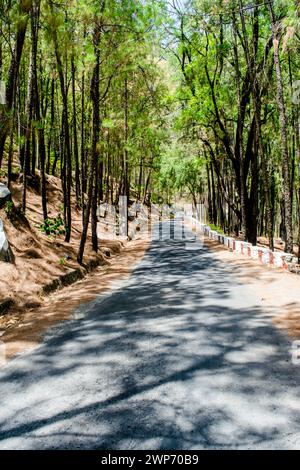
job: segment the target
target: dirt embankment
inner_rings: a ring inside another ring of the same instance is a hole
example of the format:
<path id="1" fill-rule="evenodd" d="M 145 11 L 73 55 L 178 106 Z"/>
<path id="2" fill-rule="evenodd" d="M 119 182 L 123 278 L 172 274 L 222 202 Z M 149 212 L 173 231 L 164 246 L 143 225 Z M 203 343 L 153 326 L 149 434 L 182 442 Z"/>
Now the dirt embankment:
<path id="1" fill-rule="evenodd" d="M 10 208 L 13 212 L 8 215 L 6 206 L 0 210 L 0 216 L 4 223 L 4 228 L 15 258 L 15 264 L 0 262 L 0 303 L 8 306 L 13 303 L 15 308 L 25 309 L 40 306 L 44 286 L 48 285 L 50 291 L 50 286 L 53 281 L 62 278 L 67 283 L 68 278 L 74 270 L 78 270 L 79 266 L 76 260 L 81 232 L 82 213 L 76 209 L 74 193 L 72 197 L 72 206 L 73 224 L 70 244 L 65 242 L 63 234 L 59 235 L 48 236 L 41 231 L 40 227 L 43 222 L 41 199 L 38 189 L 28 186 L 26 218 L 20 212 Z M 60 179 L 49 175 L 47 179 L 48 211 L 48 218 L 54 218 L 61 214 L 63 201 Z M 90 234 L 86 246 L 84 264 L 87 270 L 98 264 L 106 264 L 105 248 L 109 247 L 115 252 L 120 252 L 122 245 L 119 241 L 104 243 L 98 255 L 91 251 Z M 12 199 L 16 208 L 20 205 L 22 198 L 22 183 L 18 177 L 11 187 Z"/>
<path id="2" fill-rule="evenodd" d="M 142 233 L 131 242 L 116 237 L 110 230 L 107 219 L 101 219 L 99 226 L 99 253 L 95 254 L 91 248 L 91 233 L 88 234 L 83 266 L 79 266 L 76 260 L 82 229 L 82 212 L 77 209 L 74 192 L 72 196 L 72 231 L 70 244 L 64 241 L 64 234 L 48 236 L 40 230 L 43 221 L 40 190 L 28 187 L 26 218 L 20 216 L 10 217 L 2 207 L 0 215 L 4 223 L 4 228 L 15 258 L 15 264 L 0 262 L 0 304 L 3 308 L 0 312 L 0 331 L 1 341 L 6 346 L 6 359 L 39 343 L 47 329 L 58 322 L 67 319 L 79 304 L 92 300 L 96 295 L 109 289 L 113 281 L 128 275 L 135 264 L 143 255 L 148 245 L 148 240 Z M 63 198 L 60 179 L 52 176 L 47 176 L 48 218 L 55 218 L 62 212 Z M 18 207 L 22 198 L 22 183 L 18 177 L 11 187 L 13 204 Z"/>
<path id="3" fill-rule="evenodd" d="M 34 308 L 21 311 L 13 311 L 2 318 L 2 329 L 0 319 L 0 327 L 4 332 L 1 337 L 1 341 L 5 344 L 5 361 L 19 353 L 32 348 L 39 344 L 42 340 L 48 328 L 64 320 L 68 319 L 79 305 L 90 301 L 96 298 L 98 294 L 103 294 L 111 289 L 113 282 L 129 276 L 136 263 L 142 258 L 149 244 L 149 241 L 140 239 L 128 242 L 120 254 L 111 257 L 106 265 L 100 266 L 92 273 L 87 275 L 84 279 L 70 286 L 54 292 L 43 299 L 43 302 L 39 308 Z"/>
<path id="4" fill-rule="evenodd" d="M 294 339 L 300 338 L 300 301 L 299 276 L 282 269 L 266 266 L 258 263 L 258 261 L 247 258 L 241 254 L 233 253 L 218 243 L 209 239 L 205 239 L 205 243 L 210 249 L 214 250 L 216 257 L 232 267 L 234 273 L 239 282 L 244 282 L 259 295 L 262 307 L 270 316 L 273 322 L 278 328 L 287 330 L 290 337 Z"/>
<path id="5" fill-rule="evenodd" d="M 70 243 L 65 243 L 63 234 L 59 234 L 48 236 L 40 229 L 43 221 L 41 198 L 38 180 L 28 185 L 27 194 L 27 206 L 25 218 L 19 210 L 13 209 L 12 213 L 8 214 L 7 205 L 0 210 L 0 216 L 4 224 L 4 228 L 15 258 L 15 264 L 0 262 L 0 331 L 16 321 L 17 316 L 30 309 L 37 308 L 43 304 L 44 296 L 77 280 L 81 279 L 99 266 L 109 265 L 111 259 L 123 250 L 126 242 L 107 233 L 107 221 L 102 221 L 99 225 L 100 238 L 99 243 L 100 249 L 97 255 L 91 250 L 91 235 L 89 231 L 87 239 L 83 266 L 79 266 L 76 259 L 82 230 L 82 213 L 76 206 L 75 194 L 73 192 L 71 198 L 72 212 L 72 230 Z M 63 209 L 63 196 L 60 179 L 53 176 L 47 175 L 47 205 L 49 218 L 57 218 Z M 12 198 L 15 208 L 19 208 L 22 200 L 22 179 L 16 175 L 11 188 Z M 7 315 L 9 311 L 13 315 Z"/>

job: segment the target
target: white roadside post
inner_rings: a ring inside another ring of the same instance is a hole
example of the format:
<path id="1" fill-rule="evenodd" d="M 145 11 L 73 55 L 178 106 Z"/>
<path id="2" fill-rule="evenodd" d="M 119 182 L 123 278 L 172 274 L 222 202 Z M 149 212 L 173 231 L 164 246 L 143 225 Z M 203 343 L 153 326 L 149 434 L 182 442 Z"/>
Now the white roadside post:
<path id="1" fill-rule="evenodd" d="M 128 215 L 127 200 L 127 196 L 120 196 L 119 199 L 119 235 L 122 237 L 127 237 L 128 235 Z"/>
<path id="2" fill-rule="evenodd" d="M 3 335 L 4 331 L 0 331 L 0 365 L 3 365 L 5 363 L 6 359 L 6 347 L 3 341 L 1 341 L 1 336 Z"/>
<path id="3" fill-rule="evenodd" d="M 5 105 L 6 101 L 6 90 L 5 83 L 2 81 L 0 81 L 0 105 Z"/>

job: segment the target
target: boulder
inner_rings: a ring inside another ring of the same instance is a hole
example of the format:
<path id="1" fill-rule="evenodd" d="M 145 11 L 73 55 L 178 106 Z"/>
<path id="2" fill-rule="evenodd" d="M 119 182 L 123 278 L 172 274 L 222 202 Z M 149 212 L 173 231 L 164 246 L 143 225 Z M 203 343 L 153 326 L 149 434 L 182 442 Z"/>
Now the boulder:
<path id="1" fill-rule="evenodd" d="M 34 189 L 39 195 L 40 193 L 40 176 L 37 174 L 33 175 L 27 175 L 26 178 L 26 183 L 28 187 Z M 20 182 L 23 183 L 23 174 L 20 174 Z"/>
<path id="2" fill-rule="evenodd" d="M 6 201 L 10 200 L 11 198 L 11 194 L 9 189 L 2 183 L 0 183 L 0 208 L 1 208 L 5 205 Z"/>
<path id="3" fill-rule="evenodd" d="M 63 258 L 66 260 L 72 260 L 72 257 L 69 253 L 65 252 L 62 257 Z"/>
<path id="4" fill-rule="evenodd" d="M 0 220 L 0 261 L 14 263 L 14 256 L 12 251 L 10 247 L 3 228 L 3 223 L 1 219 Z"/>
<path id="5" fill-rule="evenodd" d="M 107 257 L 111 257 L 111 250 L 108 248 L 103 248 L 102 250 L 103 254 Z"/>

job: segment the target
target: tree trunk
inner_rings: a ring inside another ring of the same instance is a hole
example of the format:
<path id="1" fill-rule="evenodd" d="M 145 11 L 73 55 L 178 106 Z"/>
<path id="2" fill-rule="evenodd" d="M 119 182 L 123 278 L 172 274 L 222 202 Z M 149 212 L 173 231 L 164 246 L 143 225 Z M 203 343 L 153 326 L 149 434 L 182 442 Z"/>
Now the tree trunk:
<path id="1" fill-rule="evenodd" d="M 90 91 L 93 109 L 92 140 L 92 144 L 90 164 L 89 184 L 88 189 L 88 194 L 84 216 L 84 220 L 80 245 L 77 259 L 80 264 L 82 264 L 85 245 L 86 241 L 91 211 L 91 208 L 93 212 L 92 217 L 92 230 L 93 234 L 92 238 L 93 248 L 94 252 L 98 250 L 97 228 L 97 198 L 95 192 L 95 172 L 99 154 L 98 144 L 99 140 L 99 121 L 100 117 L 99 106 L 99 84 L 100 62 L 100 52 L 99 48 L 101 31 L 97 25 L 94 27 L 93 38 L 95 60 L 92 77 Z M 96 200 L 96 208 L 95 205 L 95 198 Z"/>
<path id="2" fill-rule="evenodd" d="M 22 16 L 23 20 L 18 22 L 18 26 L 15 43 L 8 75 L 8 78 L 6 90 L 6 100 L 4 110 L 4 116 L 0 116 L 1 127 L 0 128 L 0 168 L 1 168 L 4 149 L 7 136 L 10 132 L 10 128 L 12 124 L 12 109 L 15 98 L 16 88 L 19 70 L 23 49 L 31 6 L 31 0 L 19 0 L 19 7 L 20 16 Z"/>
<path id="3" fill-rule="evenodd" d="M 32 36 L 33 58 L 33 71 L 34 93 L 35 114 L 38 125 L 38 147 L 40 168 L 41 180 L 41 193 L 43 214 L 44 222 L 47 218 L 47 194 L 45 170 L 46 156 L 45 140 L 44 131 L 44 123 L 42 118 L 39 89 L 38 90 L 37 69 L 37 55 L 38 33 L 39 28 L 40 8 L 40 4 L 41 0 L 34 0 L 33 8 L 32 23 Z"/>
<path id="4" fill-rule="evenodd" d="M 277 89 L 277 102 L 278 106 L 281 135 L 281 147 L 283 171 L 283 192 L 284 198 L 285 220 L 286 241 L 285 246 L 285 250 L 288 254 L 293 252 L 293 242 L 292 219 L 292 211 L 290 189 L 290 166 L 287 139 L 287 127 L 285 105 L 283 89 L 283 84 L 280 59 L 279 54 L 280 30 L 281 25 L 276 22 L 273 6 L 273 1 L 271 0 L 268 3 L 273 36 L 273 42 L 274 60 L 276 73 Z"/>
<path id="5" fill-rule="evenodd" d="M 62 121 L 62 125 L 64 136 L 64 162 L 65 168 L 65 205 L 65 229 L 66 233 L 65 238 L 66 243 L 70 241 L 71 233 L 72 216 L 71 211 L 71 194 L 72 172 L 72 162 L 71 153 L 70 136 L 69 121 L 68 102 L 67 89 L 66 89 L 62 63 L 58 42 L 57 32 L 54 27 L 52 30 L 52 36 L 57 65 L 58 74 L 59 76 L 63 110 Z M 51 0 L 50 5 L 51 12 L 53 15 L 53 3 Z"/>
<path id="6" fill-rule="evenodd" d="M 25 133 L 24 153 L 23 170 L 23 178 L 22 201 L 22 209 L 25 214 L 26 210 L 26 205 L 27 183 L 27 177 L 30 172 L 30 156 L 31 148 L 32 124 L 33 112 L 34 90 L 34 45 L 32 41 L 31 48 L 30 61 L 29 68 L 28 89 L 27 96 L 26 113 L 27 119 Z"/>
<path id="7" fill-rule="evenodd" d="M 76 197 L 77 205 L 80 206 L 79 202 L 81 197 L 80 186 L 80 182 L 79 159 L 78 147 L 77 130 L 77 113 L 76 104 L 75 81 L 75 73 L 76 71 L 74 58 L 74 54 L 72 54 L 71 61 L 71 69 L 72 89 L 72 93 L 73 115 L 73 142 L 75 166 L 75 185 Z"/>

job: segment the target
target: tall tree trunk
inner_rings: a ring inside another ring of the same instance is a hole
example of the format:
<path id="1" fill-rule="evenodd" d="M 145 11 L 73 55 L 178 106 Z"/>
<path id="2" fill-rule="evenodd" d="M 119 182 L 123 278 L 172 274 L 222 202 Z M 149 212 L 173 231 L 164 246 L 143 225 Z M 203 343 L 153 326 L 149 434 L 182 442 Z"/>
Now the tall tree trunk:
<path id="1" fill-rule="evenodd" d="M 71 57 L 71 70 L 72 90 L 72 94 L 73 116 L 73 142 L 75 166 L 75 188 L 77 205 L 80 206 L 79 202 L 81 197 L 80 186 L 80 181 L 79 158 L 78 146 L 77 131 L 77 110 L 76 103 L 75 80 L 75 76 L 76 70 L 75 65 L 74 52 Z"/>
<path id="2" fill-rule="evenodd" d="M 206 171 L 208 187 L 208 218 L 210 223 L 212 223 L 213 216 L 212 215 L 212 196 L 211 187 L 210 176 L 209 165 L 206 161 Z"/>
<path id="3" fill-rule="evenodd" d="M 62 122 L 64 138 L 64 143 L 65 187 L 65 209 L 65 228 L 66 232 L 65 239 L 66 243 L 70 241 L 72 220 L 71 207 L 71 194 L 72 172 L 72 166 L 71 149 L 70 138 L 69 119 L 67 90 L 65 84 L 65 80 L 59 47 L 58 42 L 57 32 L 55 28 L 52 28 L 52 37 L 54 45 L 54 50 L 56 59 L 61 91 L 63 112 L 62 118 Z M 50 1 L 50 9 L 52 14 L 54 14 L 54 6 L 52 1 Z"/>
<path id="4" fill-rule="evenodd" d="M 24 153 L 23 170 L 23 178 L 22 201 L 22 209 L 25 214 L 26 210 L 26 206 L 27 184 L 27 177 L 30 172 L 30 157 L 31 147 L 32 125 L 33 112 L 34 92 L 34 45 L 32 41 L 31 48 L 30 61 L 29 68 L 28 89 L 27 93 L 26 116 L 27 117 L 25 133 Z M 33 15 L 32 11 L 30 15 Z"/>
<path id="5" fill-rule="evenodd" d="M 246 240 L 248 239 L 247 226 L 247 194 L 246 179 L 244 161 L 243 136 L 243 123 L 242 116 L 243 112 L 242 108 L 241 85 L 240 69 L 238 52 L 237 43 L 237 38 L 238 34 L 235 14 L 234 11 L 232 15 L 233 21 L 234 44 L 235 70 L 236 77 L 237 99 L 238 117 L 236 137 L 236 146 L 238 157 L 240 172 L 240 194 L 241 216 L 241 230 L 243 238 Z"/>
<path id="6" fill-rule="evenodd" d="M 41 193 L 43 214 L 44 222 L 47 218 L 47 195 L 45 168 L 46 158 L 46 154 L 44 130 L 44 123 L 42 118 L 40 98 L 37 76 L 37 54 L 38 36 L 40 12 L 40 6 L 41 0 L 33 0 L 32 28 L 32 36 L 33 58 L 33 71 L 34 93 L 35 114 L 38 125 L 38 147 L 40 168 L 41 180 Z"/>
<path id="7" fill-rule="evenodd" d="M 140 159 L 139 170 L 138 187 L 137 200 L 140 201 L 141 197 L 142 186 L 143 174 L 143 162 L 144 160 L 143 155 Z"/>
<path id="8" fill-rule="evenodd" d="M 212 221 L 215 226 L 217 223 L 217 215 L 216 202 L 216 198 L 215 183 L 213 165 L 211 161 L 210 166 L 211 177 L 212 195 Z"/>
<path id="9" fill-rule="evenodd" d="M 93 186 L 91 206 L 91 218 L 92 240 L 92 245 L 93 251 L 98 252 L 97 219 L 98 186 L 98 181 L 99 173 L 98 169 L 99 159 L 99 146 L 100 124 L 100 111 L 99 107 L 100 103 L 100 90 L 99 86 L 100 64 L 100 36 L 101 32 L 97 26 L 94 33 L 94 46 L 95 62 L 92 80 L 91 83 L 91 95 L 93 111 L 93 127 L 92 150 L 92 165 L 91 172 L 92 176 L 91 181 Z"/>
<path id="10" fill-rule="evenodd" d="M 1 111 L 0 118 L 1 125 L 0 130 L 0 168 L 1 168 L 4 149 L 7 136 L 10 132 L 10 128 L 12 124 L 12 109 L 15 98 L 16 88 L 19 70 L 23 49 L 30 11 L 31 9 L 31 0 L 20 0 L 18 5 L 19 13 L 23 20 L 18 22 L 18 26 L 15 43 L 8 75 L 8 78 L 6 90 L 6 100 L 4 108 L 4 115 L 1 115 L 3 111 Z"/>
<path id="11" fill-rule="evenodd" d="M 283 171 L 283 194 L 284 198 L 285 220 L 286 241 L 285 246 L 285 250 L 288 254 L 293 252 L 293 242 L 292 219 L 292 210 L 290 190 L 290 166 L 287 139 L 287 126 L 285 104 L 283 88 L 283 84 L 281 66 L 279 54 L 279 46 L 281 31 L 281 25 L 276 20 L 273 5 L 273 0 L 268 1 L 268 7 L 269 11 L 273 37 L 273 42 L 274 60 L 276 73 L 277 89 L 277 103 L 279 112 L 279 116 L 281 135 L 281 147 Z"/>
<path id="12" fill-rule="evenodd" d="M 77 259 L 80 264 L 82 264 L 90 217 L 91 213 L 91 208 L 94 213 L 92 216 L 92 230 L 93 234 L 92 236 L 93 250 L 98 251 L 97 224 L 96 220 L 97 216 L 97 192 L 95 195 L 95 175 L 99 154 L 99 149 L 98 145 L 99 141 L 99 121 L 100 117 L 99 106 L 99 84 L 100 62 L 100 48 L 99 50 L 101 32 L 99 26 L 96 24 L 94 28 L 93 37 L 94 51 L 95 59 L 91 83 L 90 92 L 92 102 L 93 110 L 92 139 L 92 145 L 90 163 L 90 169 L 88 191 L 88 195 L 86 203 L 86 207 L 84 213 L 84 220 L 80 245 Z M 95 205 L 95 198 L 96 200 L 96 208 Z"/>
<path id="13" fill-rule="evenodd" d="M 48 141 L 47 161 L 46 168 L 46 172 L 50 175 L 51 159 L 51 150 L 52 146 L 55 150 L 56 148 L 55 129 L 55 81 L 54 76 L 52 76 L 51 83 L 51 88 L 50 109 L 50 133 Z M 52 168 L 52 174 L 56 173 L 54 168 L 54 173 Z M 53 164 L 53 168 L 54 166 L 54 162 Z M 56 167 L 56 162 L 55 165 Z"/>
<path id="14" fill-rule="evenodd" d="M 81 166 L 81 196 L 82 218 L 83 216 L 82 222 L 84 223 L 85 199 L 86 185 L 85 162 L 85 73 L 83 69 L 81 80 L 81 131 L 80 129 L 81 135 L 80 142 L 81 148 L 80 146 Z"/>
<path id="15" fill-rule="evenodd" d="M 127 74 L 124 80 L 124 164 L 123 169 L 124 167 L 124 173 L 123 177 L 124 179 L 123 186 L 124 190 L 122 195 L 126 195 L 128 199 L 129 197 L 129 191 L 128 170 L 128 151 L 127 147 L 128 143 L 128 81 Z"/>

